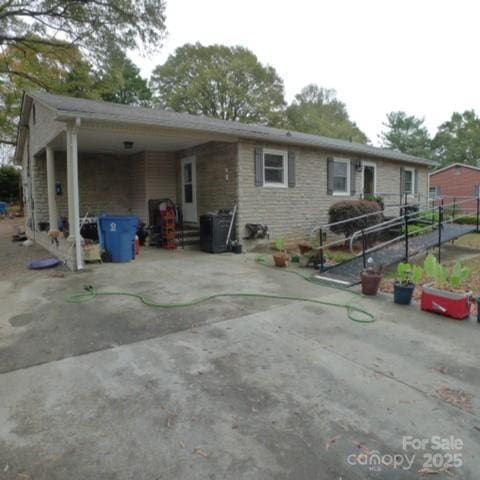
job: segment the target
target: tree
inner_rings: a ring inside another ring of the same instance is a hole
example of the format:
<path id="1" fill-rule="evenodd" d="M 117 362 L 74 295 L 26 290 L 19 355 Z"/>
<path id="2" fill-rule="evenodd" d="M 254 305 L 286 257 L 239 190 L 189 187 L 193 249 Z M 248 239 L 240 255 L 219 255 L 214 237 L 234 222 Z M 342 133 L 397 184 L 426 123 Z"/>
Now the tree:
<path id="1" fill-rule="evenodd" d="M 383 124 L 387 129 L 380 134 L 380 138 L 382 142 L 382 146 L 386 148 L 397 150 L 406 154 L 426 158 L 432 158 L 432 150 L 431 139 L 428 131 L 424 124 L 424 119 L 408 115 L 401 111 L 387 113 L 387 122 Z"/>
<path id="2" fill-rule="evenodd" d="M 283 83 L 273 67 L 263 66 L 251 51 L 240 46 L 230 47 L 220 45 L 204 46 L 197 43 L 183 45 L 174 52 L 163 65 L 158 66 L 154 69 L 150 83 L 155 95 L 155 101 L 160 106 L 171 110 L 203 115 L 228 120 L 235 120 L 251 123 L 258 123 L 276 126 L 282 122 L 284 105 L 284 90 Z"/>
<path id="3" fill-rule="evenodd" d="M 144 106 L 149 106 L 152 98 L 152 93 L 146 80 L 141 77 L 139 68 L 121 52 L 119 51 L 112 54 L 110 61 L 105 72 L 102 73 L 101 79 L 97 86 L 102 91 L 101 98 L 106 101 L 117 103 Z"/>
<path id="4" fill-rule="evenodd" d="M 480 166 L 480 119 L 477 115 L 474 110 L 468 110 L 462 113 L 454 112 L 450 120 L 443 123 L 439 128 L 433 140 L 433 146 L 436 157 L 442 165 L 458 162 L 465 163 L 476 166 Z"/>
<path id="5" fill-rule="evenodd" d="M 95 88 L 95 79 L 91 74 L 91 67 L 84 59 L 79 50 L 73 47 L 65 48 L 65 45 L 59 42 L 59 47 L 53 56 L 49 45 L 48 47 L 39 46 L 36 50 L 30 49 L 22 50 L 18 48 L 11 47 L 0 52 L 0 143 L 14 144 L 23 91 L 33 89 L 42 89 L 54 93 L 91 98 L 100 98 L 99 94 Z M 46 47 L 47 55 L 43 54 Z"/>
<path id="6" fill-rule="evenodd" d="M 106 60 L 102 69 L 96 72 L 77 47 L 68 47 L 59 41 L 59 47 L 53 56 L 50 46 L 40 46 L 35 50 L 28 49 L 24 51 L 18 48 L 9 48 L 0 53 L 0 143 L 14 145 L 23 91 L 41 89 L 53 93 L 84 98 L 101 99 L 114 102 L 148 106 L 152 97 L 146 81 L 139 74 L 139 69 L 121 52 L 116 49 Z M 14 70 L 15 74 L 11 75 L 2 68 L 5 64 L 9 70 Z M 48 54 L 43 54 L 45 48 Z"/>
<path id="7" fill-rule="evenodd" d="M 0 167 L 0 200 L 10 202 L 19 200 L 20 194 L 20 174 L 19 170 L 12 166 L 6 165 Z"/>
<path id="8" fill-rule="evenodd" d="M 98 92 L 92 85 L 110 58 L 111 52 L 141 46 L 146 52 L 160 48 L 165 29 L 165 0 L 114 0 L 110 1 L 88 0 L 5 0 L 0 5 L 0 143 L 14 144 L 15 118 L 18 114 L 22 88 L 39 88 L 50 92 L 87 97 L 96 97 Z"/>
<path id="9" fill-rule="evenodd" d="M 12 47 L 24 50 L 35 50 L 41 47 L 51 47 L 52 52 L 58 51 L 59 39 L 63 39 L 66 47 L 75 46 L 99 61 L 115 47 L 123 50 L 141 45 L 148 50 L 156 50 L 161 44 L 165 29 L 165 0 L 113 0 L 109 1 L 89 0 L 8 0 L 0 4 L 0 47 L 5 48 Z"/>
<path id="10" fill-rule="evenodd" d="M 369 140 L 367 137 L 349 117 L 345 104 L 336 98 L 336 93 L 334 90 L 322 88 L 314 84 L 310 84 L 302 89 L 300 93 L 296 95 L 294 100 L 291 105 L 287 108 L 287 116 L 288 126 L 290 129 L 302 132 L 365 143 Z"/>

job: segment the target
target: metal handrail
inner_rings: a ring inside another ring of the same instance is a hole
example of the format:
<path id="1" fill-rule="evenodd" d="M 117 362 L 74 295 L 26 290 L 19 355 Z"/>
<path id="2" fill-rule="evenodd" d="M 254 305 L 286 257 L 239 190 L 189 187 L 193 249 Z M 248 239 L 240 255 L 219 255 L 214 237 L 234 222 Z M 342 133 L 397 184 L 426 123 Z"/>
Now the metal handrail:
<path id="1" fill-rule="evenodd" d="M 404 214 L 399 216 L 357 231 L 348 237 L 323 244 L 323 229 L 335 225 L 350 222 L 373 215 L 378 215 L 384 212 L 384 210 L 351 218 L 346 220 L 323 225 L 312 229 L 312 233 L 320 230 L 320 245 L 316 251 L 320 251 L 321 271 L 324 267 L 324 250 L 332 246 L 349 241 L 350 251 L 354 254 L 353 247 L 354 241 L 360 234 L 363 241 L 362 252 L 354 256 L 355 259 L 362 255 L 365 263 L 366 254 L 380 249 L 403 238 L 405 241 L 405 255 L 407 261 L 409 255 L 408 238 L 426 230 L 437 228 L 439 229 L 439 260 L 440 258 L 441 232 L 442 226 L 453 222 L 458 219 L 471 216 L 471 213 L 464 212 L 460 215 L 455 216 L 455 208 L 459 205 L 476 200 L 476 209 L 468 208 L 467 211 L 476 210 L 476 231 L 480 233 L 480 197 L 469 197 L 463 196 L 465 200 L 458 202 L 455 196 L 452 203 L 445 205 L 443 199 L 441 205 L 437 206 L 428 207 L 422 210 L 411 212 L 404 210 Z M 366 250 L 366 235 L 384 230 L 399 225 L 405 225 L 405 232 L 398 236 Z M 431 224 L 421 228 L 417 228 L 414 232 L 408 232 L 408 224 L 416 217 L 430 212 L 433 216 L 438 210 L 438 221 L 432 217 Z M 453 210 L 452 214 L 448 219 L 444 219 L 445 208 L 453 206 Z"/>

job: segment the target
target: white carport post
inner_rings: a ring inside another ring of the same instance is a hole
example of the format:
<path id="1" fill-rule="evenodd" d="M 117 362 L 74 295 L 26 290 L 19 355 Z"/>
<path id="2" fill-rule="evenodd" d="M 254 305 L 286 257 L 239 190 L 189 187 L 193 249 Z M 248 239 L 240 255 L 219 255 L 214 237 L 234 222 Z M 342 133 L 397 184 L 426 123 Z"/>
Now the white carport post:
<path id="1" fill-rule="evenodd" d="M 67 176 L 68 198 L 68 209 L 69 217 L 70 239 L 75 243 L 76 263 L 77 270 L 82 270 L 83 268 L 80 229 L 79 192 L 78 165 L 78 143 L 77 136 L 80 125 L 80 119 L 78 118 L 73 122 L 67 123 Z"/>
<path id="2" fill-rule="evenodd" d="M 48 208 L 49 214 L 49 227 L 50 231 L 58 229 L 58 217 L 56 200 L 55 181 L 55 163 L 54 152 L 51 146 L 46 146 L 46 157 L 47 179 Z"/>

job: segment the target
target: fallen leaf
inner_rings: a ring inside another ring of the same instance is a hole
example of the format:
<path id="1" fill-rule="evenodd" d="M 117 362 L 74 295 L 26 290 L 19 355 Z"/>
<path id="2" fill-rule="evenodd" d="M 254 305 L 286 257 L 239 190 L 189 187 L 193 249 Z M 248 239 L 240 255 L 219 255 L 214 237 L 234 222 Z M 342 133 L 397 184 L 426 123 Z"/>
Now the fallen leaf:
<path id="1" fill-rule="evenodd" d="M 330 446 L 331 445 L 337 442 L 338 439 L 340 439 L 341 435 L 336 435 L 329 440 L 326 445 L 326 450 L 329 450 Z"/>

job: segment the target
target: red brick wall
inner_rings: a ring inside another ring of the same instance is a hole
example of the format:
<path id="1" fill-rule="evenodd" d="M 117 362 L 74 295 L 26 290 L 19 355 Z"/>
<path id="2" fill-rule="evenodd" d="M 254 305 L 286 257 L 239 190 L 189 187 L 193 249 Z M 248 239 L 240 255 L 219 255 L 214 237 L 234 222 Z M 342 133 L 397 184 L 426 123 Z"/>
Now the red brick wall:
<path id="1" fill-rule="evenodd" d="M 458 205 L 458 208 L 463 210 L 476 209 L 476 201 L 474 200 L 465 202 L 466 199 L 460 197 L 474 197 L 476 193 L 476 185 L 480 185 L 480 170 L 476 170 L 460 166 L 452 166 L 452 167 L 438 173 L 434 173 L 430 175 L 430 187 L 440 187 L 440 195 L 445 196 L 444 203 L 447 204 L 452 203 L 454 197 L 456 197 L 458 202 L 463 202 Z"/>

